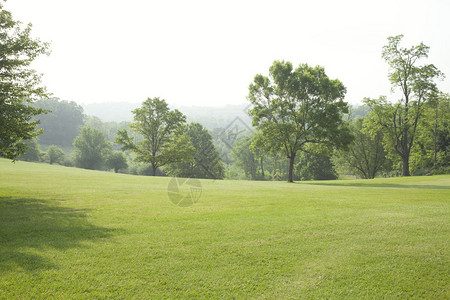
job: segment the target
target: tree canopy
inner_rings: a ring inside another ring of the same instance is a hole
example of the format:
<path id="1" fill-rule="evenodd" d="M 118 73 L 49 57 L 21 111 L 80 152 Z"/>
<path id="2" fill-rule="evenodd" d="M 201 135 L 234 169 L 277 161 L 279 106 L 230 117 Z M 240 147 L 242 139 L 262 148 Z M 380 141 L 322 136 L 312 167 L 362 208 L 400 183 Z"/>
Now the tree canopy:
<path id="1" fill-rule="evenodd" d="M 141 107 L 133 110 L 134 118 L 134 122 L 130 124 L 131 131 L 135 132 L 141 136 L 142 140 L 138 141 L 134 141 L 126 129 L 117 131 L 116 143 L 121 144 L 123 151 L 129 150 L 135 153 L 137 161 L 152 164 L 152 175 L 155 176 L 157 168 L 173 163 L 177 163 L 191 161 L 195 152 L 195 148 L 190 144 L 189 137 L 183 133 L 183 127 L 186 122 L 186 118 L 182 113 L 177 110 L 170 110 L 165 100 L 157 97 L 155 98 L 149 98 L 143 102 Z"/>
<path id="2" fill-rule="evenodd" d="M 193 156 L 193 160 L 185 162 L 172 164 L 166 167 L 163 171 L 172 176 L 191 178 L 200 178 L 223 179 L 224 175 L 224 167 L 219 153 L 214 146 L 212 137 L 208 130 L 198 123 L 189 123 L 186 128 L 186 133 L 190 140 L 190 142 L 195 149 L 195 152 Z"/>
<path id="3" fill-rule="evenodd" d="M 42 109 L 33 108 L 29 104 L 42 97 L 46 96 L 45 88 L 41 84 L 41 77 L 35 70 L 31 68 L 31 64 L 39 55 L 48 54 L 48 44 L 31 37 L 31 24 L 24 27 L 20 22 L 14 20 L 10 12 L 5 10 L 0 2 L 0 157 L 5 157 L 13 160 L 25 152 L 28 146 L 28 141 L 40 134 L 42 131 L 37 128 L 38 121 L 32 119 L 33 117 L 43 113 Z"/>
<path id="4" fill-rule="evenodd" d="M 346 91 L 344 85 L 338 80 L 328 78 L 323 67 L 318 66 L 312 67 L 306 64 L 301 64 L 295 70 L 290 62 L 275 61 L 270 68 L 268 77 L 259 74 L 255 76 L 253 83 L 249 87 L 249 94 L 248 98 L 254 107 L 248 111 L 253 118 L 253 124 L 259 132 L 256 143 L 257 147 L 264 148 L 269 152 L 282 152 L 290 161 L 289 168 L 288 181 L 293 182 L 294 161 L 297 154 L 308 144 L 332 144 L 340 147 L 348 144 L 352 139 L 346 124 L 342 118 L 342 113 L 348 113 L 347 103 L 343 101 Z"/>
<path id="5" fill-rule="evenodd" d="M 75 162 L 77 167 L 88 169 L 101 169 L 103 166 L 106 158 L 111 150 L 111 144 L 107 141 L 103 132 L 85 125 L 81 130 L 80 135 L 76 137 L 73 143 L 75 150 Z"/>
<path id="6" fill-rule="evenodd" d="M 383 168 L 386 162 L 386 154 L 382 142 L 383 136 L 380 131 L 371 135 L 366 132 L 363 127 L 364 118 L 358 118 L 352 122 L 350 127 L 354 138 L 353 143 L 345 150 L 336 150 L 335 154 L 333 157 L 333 163 L 344 170 L 365 179 L 373 179 Z"/>
<path id="7" fill-rule="evenodd" d="M 111 169 L 114 169 L 115 174 L 116 172 L 117 174 L 119 170 L 128 168 L 128 166 L 127 159 L 123 152 L 118 151 L 114 151 L 110 153 L 106 159 L 106 166 Z"/>
<path id="8" fill-rule="evenodd" d="M 394 103 L 388 101 L 386 97 L 381 97 L 377 99 L 365 99 L 364 101 L 371 109 L 370 116 L 373 123 L 369 126 L 374 134 L 380 130 L 383 132 L 385 148 L 392 154 L 398 155 L 402 161 L 402 176 L 410 176 L 410 170 L 409 163 L 411 150 L 414 145 L 417 129 L 419 122 L 423 115 L 424 104 L 430 101 L 437 96 L 438 91 L 435 80 L 443 77 L 443 74 L 432 64 L 426 64 L 420 65 L 420 61 L 428 57 L 429 47 L 421 43 L 419 45 L 408 48 L 404 48 L 399 45 L 404 35 L 399 36 L 389 37 L 387 45 L 383 47 L 382 56 L 388 64 L 390 68 L 388 77 L 394 90 L 399 89 L 401 93 L 401 99 Z"/>

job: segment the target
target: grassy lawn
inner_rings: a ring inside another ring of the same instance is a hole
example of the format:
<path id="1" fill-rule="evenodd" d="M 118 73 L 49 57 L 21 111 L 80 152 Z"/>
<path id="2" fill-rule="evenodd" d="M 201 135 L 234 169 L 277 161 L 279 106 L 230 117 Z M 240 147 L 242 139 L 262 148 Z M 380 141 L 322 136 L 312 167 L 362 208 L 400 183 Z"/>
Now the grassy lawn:
<path id="1" fill-rule="evenodd" d="M 197 203 L 188 207 L 175 206 L 168 198 L 168 185 L 171 178 L 134 176 L 22 162 L 14 163 L 0 159 L 0 298 L 55 298 L 59 299 L 106 298 L 134 298 L 147 299 L 170 298 L 253 298 L 272 299 L 323 298 L 354 298 L 448 299 L 450 295 L 450 176 L 440 176 L 363 180 L 352 180 L 297 183 L 201 180 L 201 195 Z"/>

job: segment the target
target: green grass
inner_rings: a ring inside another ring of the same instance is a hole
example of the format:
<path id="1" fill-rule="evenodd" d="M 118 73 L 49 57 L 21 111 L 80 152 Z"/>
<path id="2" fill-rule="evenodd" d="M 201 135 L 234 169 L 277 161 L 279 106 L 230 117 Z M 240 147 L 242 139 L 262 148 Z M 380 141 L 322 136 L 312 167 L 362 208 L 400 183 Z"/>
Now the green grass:
<path id="1" fill-rule="evenodd" d="M 198 202 L 188 207 L 180 207 L 169 202 L 167 189 L 170 178 L 133 176 L 22 162 L 13 163 L 0 159 L 0 298 L 54 298 L 58 299 L 127 298 L 153 299 L 164 298 L 254 298 L 271 299 L 326 298 L 339 299 L 410 298 L 448 299 L 450 287 L 449 218 L 450 176 L 443 176 L 294 183 L 202 180 L 202 193 Z"/>

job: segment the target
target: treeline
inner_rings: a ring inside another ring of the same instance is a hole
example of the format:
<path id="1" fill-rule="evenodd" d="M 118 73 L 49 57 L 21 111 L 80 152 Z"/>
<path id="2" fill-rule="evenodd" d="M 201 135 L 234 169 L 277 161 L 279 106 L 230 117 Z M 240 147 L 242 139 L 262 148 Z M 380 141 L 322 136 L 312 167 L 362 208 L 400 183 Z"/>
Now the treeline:
<path id="1" fill-rule="evenodd" d="M 82 168 L 104 170 L 140 175 L 153 175 L 151 163 L 136 160 L 136 156 L 129 151 L 121 152 L 121 145 L 115 143 L 118 131 L 130 129 L 131 122 L 104 122 L 97 117 L 85 115 L 81 106 L 75 103 L 54 98 L 34 102 L 35 107 L 44 109 L 48 112 L 38 117 L 43 133 L 36 139 L 29 142 L 29 149 L 19 160 L 44 162 Z M 256 135 L 255 129 L 239 123 L 225 128 L 217 128 L 209 131 L 198 123 L 183 124 L 183 129 L 196 149 L 196 158 L 190 161 L 156 168 L 155 174 L 161 176 L 170 175 L 187 177 L 261 180 L 288 180 L 289 159 L 279 153 L 269 153 L 255 147 Z M 402 161 L 395 153 L 395 148 L 391 148 L 382 131 L 373 128 L 377 115 L 368 105 L 354 107 L 344 117 L 348 123 L 353 139 L 346 149 L 323 150 L 316 147 L 300 152 L 294 163 L 294 180 L 329 180 L 336 179 L 340 176 L 354 176 L 360 178 L 388 177 L 402 175 Z M 423 116 L 417 126 L 417 137 L 411 152 L 410 167 L 413 175 L 422 175 L 433 173 L 448 173 L 450 135 L 448 123 L 450 119 L 449 95 L 439 93 L 439 97 L 423 106 Z M 128 131 L 135 141 L 142 140 L 142 136 L 138 133 Z"/>
<path id="2" fill-rule="evenodd" d="M 40 136 L 27 142 L 28 146 L 27 152 L 18 158 L 20 160 L 42 162 L 67 166 L 99 170 L 107 170 L 138 175 L 164 175 L 190 177 L 224 179 L 224 167 L 220 155 L 214 145 L 211 133 L 200 124 L 195 122 L 187 123 L 186 117 L 177 110 L 171 111 L 165 101 L 157 98 L 147 100 L 143 105 L 150 103 L 147 107 L 153 114 L 153 122 L 148 120 L 142 121 L 139 116 L 148 112 L 141 108 L 134 110 L 135 122 L 104 122 L 97 117 L 85 115 L 81 106 L 72 101 L 65 101 L 55 98 L 35 101 L 32 105 L 36 108 L 41 109 L 46 113 L 36 116 L 40 128 L 43 132 Z M 142 144 L 142 151 L 133 151 L 136 147 L 130 147 L 124 152 L 120 150 L 119 137 L 126 133 L 127 142 Z M 151 127 L 142 129 L 140 122 L 151 122 Z M 150 158 L 140 155 L 144 153 L 150 155 Z M 150 141 L 153 136 L 153 145 Z"/>
<path id="3" fill-rule="evenodd" d="M 85 115 L 81 106 L 73 102 L 50 99 L 37 101 L 32 105 L 36 111 L 47 112 L 36 117 L 43 132 L 37 139 L 28 142 L 29 150 L 18 159 L 53 163 L 90 169 L 111 170 L 133 174 L 223 179 L 278 180 L 311 180 L 334 179 L 346 175 L 369 179 L 378 176 L 401 176 L 449 173 L 450 145 L 450 96 L 438 90 L 435 81 L 444 75 L 432 64 L 418 64 L 428 56 L 429 48 L 422 44 L 408 48 L 400 47 L 402 36 L 388 38 L 389 43 L 383 48 L 382 56 L 390 67 L 389 78 L 393 88 L 400 91 L 401 98 L 393 103 L 383 96 L 377 99 L 365 98 L 362 106 L 352 109 L 344 100 L 346 88 L 338 79 L 330 79 L 322 67 L 302 64 L 294 68 L 290 62 L 274 61 L 267 76 L 257 74 L 249 87 L 248 119 L 244 114 L 230 119 L 226 126 L 209 130 L 200 122 L 188 122 L 188 117 L 177 109 L 170 109 L 164 98 L 149 98 L 132 111 L 134 122 L 105 122 L 98 118 Z M 247 122 L 252 119 L 252 126 Z"/>

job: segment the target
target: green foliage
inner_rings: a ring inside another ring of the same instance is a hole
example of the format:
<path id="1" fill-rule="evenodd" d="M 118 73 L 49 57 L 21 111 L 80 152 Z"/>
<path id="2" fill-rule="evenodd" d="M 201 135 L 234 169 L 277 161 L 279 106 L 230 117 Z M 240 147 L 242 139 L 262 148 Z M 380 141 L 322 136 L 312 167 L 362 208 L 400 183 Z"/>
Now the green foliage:
<path id="1" fill-rule="evenodd" d="M 123 151 L 129 150 L 135 153 L 137 161 L 151 164 L 155 176 L 157 168 L 170 164 L 191 161 L 195 152 L 195 148 L 190 144 L 189 137 L 183 133 L 183 126 L 186 122 L 186 118 L 182 113 L 177 110 L 170 110 L 165 100 L 156 97 L 152 99 L 150 98 L 143 102 L 141 108 L 134 109 L 134 122 L 130 124 L 131 131 L 143 136 L 143 140 L 139 141 L 134 141 L 125 129 L 117 132 L 116 143 L 121 144 Z"/>
<path id="2" fill-rule="evenodd" d="M 270 76 L 256 75 L 253 82 L 249 87 L 249 100 L 254 106 L 248 111 L 253 118 L 253 125 L 258 129 L 259 133 L 255 142 L 255 147 L 264 150 L 269 153 L 281 152 L 290 160 L 288 181 L 292 182 L 295 157 L 306 145 L 323 143 L 343 147 L 351 141 L 351 136 L 346 124 L 342 119 L 343 113 L 348 113 L 347 103 L 343 101 L 346 90 L 343 84 L 338 80 L 330 80 L 321 66 L 311 67 L 306 64 L 301 64 L 295 70 L 290 62 L 275 61 L 269 70 Z"/>
<path id="3" fill-rule="evenodd" d="M 46 160 L 50 163 L 48 164 L 58 163 L 60 164 L 64 162 L 65 153 L 64 152 L 62 149 L 55 145 L 51 145 L 48 149 L 45 156 Z"/>
<path id="4" fill-rule="evenodd" d="M 254 136 L 246 136 L 237 141 L 235 145 L 232 150 L 232 158 L 235 165 L 243 170 L 246 176 L 252 180 L 264 179 L 264 157 L 262 156 L 259 157 L 256 153 L 258 150 L 251 147 Z"/>
<path id="5" fill-rule="evenodd" d="M 114 142 L 117 136 L 117 132 L 120 130 L 128 129 L 130 122 L 125 121 L 119 122 L 112 121 L 106 122 L 99 118 L 94 116 L 85 116 L 84 121 L 84 125 L 100 130 L 104 133 L 108 141 Z M 142 139 L 142 137 L 135 133 L 131 133 L 132 138 L 135 140 Z M 117 147 L 118 150 L 121 147 Z"/>
<path id="6" fill-rule="evenodd" d="M 111 169 L 114 169 L 115 174 L 116 172 L 117 174 L 119 170 L 123 169 L 127 169 L 128 167 L 127 159 L 123 152 L 115 151 L 114 151 L 110 153 L 106 159 L 106 166 Z"/>
<path id="7" fill-rule="evenodd" d="M 415 147 L 413 147 L 411 155 L 411 167 L 413 173 L 427 173 L 432 170 L 436 170 L 450 165 L 450 95 L 441 93 L 434 99 L 428 102 L 424 107 L 423 117 L 419 122 Z"/>
<path id="8" fill-rule="evenodd" d="M 365 99 L 364 102 L 370 107 L 371 111 L 369 115 L 370 119 L 368 123 L 369 132 L 374 135 L 381 131 L 383 134 L 384 145 L 390 156 L 398 156 L 402 162 L 402 176 L 410 176 L 410 158 L 411 152 L 415 144 L 416 133 L 420 121 L 423 116 L 424 105 L 435 97 L 438 91 L 434 81 L 444 76 L 433 64 L 418 65 L 420 60 L 428 57 L 429 47 L 422 43 L 416 46 L 409 48 L 401 48 L 399 44 L 403 36 L 397 36 L 388 38 L 388 45 L 384 46 L 382 55 L 385 60 L 390 66 L 389 77 L 393 90 L 397 88 L 401 91 L 402 98 L 395 103 L 388 102 L 384 96 L 377 99 Z"/>
<path id="9" fill-rule="evenodd" d="M 36 141 L 36 139 L 33 139 L 26 142 L 26 146 L 27 148 L 26 152 L 19 157 L 18 160 L 34 162 L 39 162 L 41 159 L 41 154 L 42 154 L 40 150 L 39 145 Z"/>
<path id="10" fill-rule="evenodd" d="M 47 114 L 38 116 L 37 118 L 40 122 L 39 128 L 42 128 L 44 133 L 38 138 L 41 145 L 58 145 L 64 147 L 68 147 L 72 145 L 74 139 L 79 133 L 84 121 L 83 108 L 73 101 L 63 101 L 57 98 L 52 98 L 50 99 L 44 99 L 36 101 L 33 105 L 34 107 L 42 109 L 48 112 Z"/>
<path id="11" fill-rule="evenodd" d="M 185 130 L 186 130 L 186 134 L 189 138 L 192 145 L 195 149 L 195 153 L 192 161 L 170 164 L 164 170 L 168 175 L 173 176 L 189 178 L 199 178 L 222 179 L 224 178 L 224 167 L 219 154 L 215 148 L 213 142 L 212 137 L 208 130 L 198 123 L 190 123 Z"/>
<path id="12" fill-rule="evenodd" d="M 301 152 L 299 156 L 299 161 L 296 167 L 300 180 L 334 180 L 338 178 L 337 174 L 329 156 L 320 153 L 308 152 Z"/>
<path id="13" fill-rule="evenodd" d="M 62 160 L 62 165 L 66 166 L 67 167 L 74 167 L 75 165 L 74 159 L 72 155 L 66 155 L 64 158 L 63 162 Z"/>
<path id="14" fill-rule="evenodd" d="M 40 41 L 31 37 L 31 23 L 24 28 L 20 22 L 13 20 L 11 13 L 5 10 L 0 2 L 0 119 L 0 157 L 4 157 L 13 160 L 26 152 L 29 143 L 27 141 L 32 139 L 43 132 L 37 128 L 38 122 L 32 119 L 35 116 L 43 113 L 43 110 L 31 107 L 30 104 L 40 97 L 46 96 L 45 88 L 41 86 L 41 77 L 36 71 L 31 68 L 31 64 L 39 55 L 48 54 L 48 44 Z"/>
<path id="15" fill-rule="evenodd" d="M 73 143 L 75 155 L 75 163 L 77 167 L 88 169 L 100 169 L 103 167 L 105 158 L 107 157 L 111 150 L 111 145 L 106 139 L 104 134 L 100 131 L 87 126 L 84 126 L 81 130 L 80 134 L 75 139 Z"/>
<path id="16" fill-rule="evenodd" d="M 151 176 L 153 176 L 153 169 L 151 164 L 138 162 L 135 160 L 131 160 L 128 167 L 127 173 L 132 175 Z M 162 170 L 158 168 L 155 175 L 158 176 L 166 176 L 166 175 L 163 170 Z"/>
<path id="17" fill-rule="evenodd" d="M 223 162 L 228 165 L 232 165 L 232 149 L 240 138 L 251 135 L 251 131 L 247 128 L 241 128 L 238 126 L 233 126 L 231 122 L 224 128 L 216 128 L 210 131 L 213 138 L 213 142 L 215 147 L 219 153 Z"/>
<path id="18" fill-rule="evenodd" d="M 364 118 L 359 118 L 352 122 L 350 127 L 354 140 L 347 150 L 336 150 L 333 156 L 333 163 L 340 169 L 341 173 L 356 175 L 361 178 L 368 179 L 373 179 L 381 171 L 388 171 L 388 162 L 386 158 L 387 153 L 384 150 L 382 140 L 383 142 L 383 136 L 381 131 L 375 131 L 372 136 L 363 128 Z"/>

